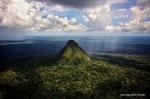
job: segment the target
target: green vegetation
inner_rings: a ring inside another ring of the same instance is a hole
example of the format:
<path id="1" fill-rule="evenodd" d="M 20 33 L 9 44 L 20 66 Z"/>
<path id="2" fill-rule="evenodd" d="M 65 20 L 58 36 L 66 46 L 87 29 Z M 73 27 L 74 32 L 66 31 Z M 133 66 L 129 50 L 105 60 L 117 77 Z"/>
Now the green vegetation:
<path id="1" fill-rule="evenodd" d="M 23 59 L 19 60 L 15 67 L 8 68 L 4 71 L 0 72 L 0 99 L 71 99 L 69 98 L 78 99 L 112 99 L 129 98 L 133 99 L 137 98 L 144 99 L 149 97 L 150 87 L 150 77 L 149 64 L 150 66 L 149 56 L 128 55 L 118 54 L 107 54 L 109 53 L 98 54 L 91 58 L 73 41 L 69 41 L 64 49 L 57 56 L 58 60 L 54 60 L 57 59 L 53 57 L 51 58 L 49 57 L 33 59 Z M 120 94 L 145 94 L 145 97 L 121 97 Z"/>
<path id="2" fill-rule="evenodd" d="M 90 57 L 88 55 L 75 41 L 71 40 L 69 40 L 66 45 L 60 52 L 60 54 L 59 52 L 57 56 L 58 60 L 59 63 L 65 63 L 63 64 L 67 63 L 76 64 L 85 62 L 89 62 L 90 61 Z"/>
<path id="3" fill-rule="evenodd" d="M 128 68 L 134 68 L 136 69 L 145 71 L 150 72 L 150 67 L 149 69 L 150 65 L 150 55 L 134 55 L 122 54 L 106 53 L 100 53 L 94 56 L 94 57 L 98 58 L 100 60 L 106 61 L 112 64 L 117 65 Z"/>
<path id="4" fill-rule="evenodd" d="M 150 74 L 149 72 L 141 71 L 131 68 L 120 67 L 109 63 L 104 61 L 94 59 L 90 62 L 76 65 L 61 65 L 59 64 L 54 66 L 50 65 L 45 66 L 41 66 L 34 68 L 27 69 L 21 70 L 20 69 L 12 70 L 5 71 L 0 73 L 0 91 L 2 99 L 8 99 L 12 98 L 17 99 L 52 99 L 71 99 L 69 98 L 80 99 L 119 99 L 121 93 L 143 93 L 147 95 L 148 95 L 148 91 L 150 88 Z"/>

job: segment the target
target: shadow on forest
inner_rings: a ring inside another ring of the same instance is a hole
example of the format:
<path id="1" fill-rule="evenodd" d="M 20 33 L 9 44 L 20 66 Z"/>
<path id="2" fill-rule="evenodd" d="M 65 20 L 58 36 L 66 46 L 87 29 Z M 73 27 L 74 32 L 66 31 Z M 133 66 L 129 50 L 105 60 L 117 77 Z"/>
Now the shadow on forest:
<path id="1" fill-rule="evenodd" d="M 21 58 L 14 60 L 10 60 L 2 58 L 0 58 L 1 62 L 0 60 L 0 72 L 3 71 L 16 68 L 19 69 L 27 69 L 36 68 L 42 66 L 49 66 L 56 65 L 56 60 L 55 56 L 51 56 L 47 55 L 48 56 L 38 57 L 31 57 Z"/>
<path id="2" fill-rule="evenodd" d="M 125 67 L 127 66 L 128 67 L 133 67 L 133 68 L 145 71 L 150 72 L 150 67 L 149 69 L 150 65 L 150 64 L 142 62 L 137 61 L 135 60 L 129 59 L 125 59 L 121 57 L 106 55 L 99 55 L 95 57 L 98 57 L 98 59 L 109 62 L 110 63 L 114 65 L 117 65 Z"/>

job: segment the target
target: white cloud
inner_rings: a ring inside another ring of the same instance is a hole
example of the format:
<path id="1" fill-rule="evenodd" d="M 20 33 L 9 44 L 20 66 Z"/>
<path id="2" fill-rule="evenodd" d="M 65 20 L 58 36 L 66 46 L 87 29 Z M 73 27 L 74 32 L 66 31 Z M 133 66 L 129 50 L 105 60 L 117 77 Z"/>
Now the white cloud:
<path id="1" fill-rule="evenodd" d="M 132 14 L 129 16 L 131 16 L 130 20 L 128 22 L 122 23 L 119 25 L 118 26 L 108 25 L 106 28 L 107 31 L 150 31 L 150 21 L 149 21 L 145 19 L 150 19 L 150 8 L 147 6 L 144 7 L 144 5 L 141 9 L 141 6 L 137 5 L 138 6 L 134 6 L 129 9 L 129 13 Z"/>
<path id="2" fill-rule="evenodd" d="M 46 17 L 48 18 L 43 19 L 39 17 L 34 19 L 39 23 L 41 24 L 35 24 L 35 26 L 31 28 L 33 31 L 43 30 L 56 31 L 85 31 L 86 29 L 87 28 L 80 23 L 78 23 L 76 19 L 72 18 L 73 19 L 69 19 L 66 17 L 61 17 L 50 14 Z"/>
<path id="3" fill-rule="evenodd" d="M 52 5 L 51 7 L 47 7 L 49 11 L 53 11 L 58 12 L 66 11 L 67 9 L 62 6 L 57 4 L 58 5 Z"/>
<path id="4" fill-rule="evenodd" d="M 82 17 L 84 21 L 84 22 L 88 23 L 89 22 L 89 18 L 87 16 L 83 15 Z"/>
<path id="5" fill-rule="evenodd" d="M 114 13 L 116 13 L 112 11 L 111 8 L 112 4 L 121 3 L 127 2 L 127 0 L 108 0 L 104 3 L 106 4 L 96 6 L 88 9 L 87 9 L 86 13 L 87 12 L 85 16 L 83 16 L 83 18 L 90 30 L 105 30 L 109 28 L 109 29 L 113 27 L 108 27 L 111 26 L 112 22 L 112 19 L 115 17 L 128 17 L 127 13 L 128 13 L 127 11 L 123 9 L 123 11 L 117 11 L 116 10 L 117 14 L 121 14 L 116 16 L 116 15 L 113 16 Z"/>
<path id="6" fill-rule="evenodd" d="M 128 22 L 124 24 L 123 24 L 122 28 L 126 30 L 133 31 L 138 31 L 149 30 L 150 28 L 150 22 L 149 21 L 145 21 L 146 18 L 150 18 L 150 9 L 147 7 L 144 9 L 139 8 L 138 6 L 135 6 L 131 8 L 130 11 L 131 11 L 133 15 L 132 14 L 132 19 Z"/>
<path id="7" fill-rule="evenodd" d="M 89 26 L 90 27 L 93 29 L 100 30 L 106 29 L 105 28 L 106 26 L 110 24 L 111 24 L 111 20 L 112 20 L 111 16 L 111 12 L 110 5 L 104 4 L 106 5 L 103 5 L 97 6 L 87 10 L 87 14 L 86 18 L 85 16 L 83 17 L 87 20 L 85 20 Z"/>
<path id="8" fill-rule="evenodd" d="M 120 9 L 113 11 L 111 10 L 111 6 L 112 4 L 121 3 L 127 2 L 127 0 L 106 0 L 104 5 L 101 4 L 97 6 L 84 9 L 85 10 L 77 9 L 75 10 L 79 11 L 86 13 L 83 17 L 85 23 L 82 24 L 82 22 L 77 21 L 77 19 L 73 17 L 71 18 L 56 16 L 55 13 L 57 12 L 69 10 L 69 7 L 65 7 L 62 5 L 55 4 L 50 4 L 48 5 L 42 2 L 38 2 L 37 0 L 0 0 L 0 26 L 15 27 L 19 27 L 33 30 L 34 31 L 44 30 L 55 31 L 80 31 L 93 30 L 98 31 L 102 30 L 113 31 L 133 31 L 146 30 L 150 30 L 150 23 L 149 21 L 145 21 L 146 18 L 150 18 L 150 11 L 149 4 L 150 6 L 149 0 L 138 0 L 136 6 L 130 8 L 129 10 L 125 9 Z M 129 21 L 130 22 L 122 23 L 118 26 L 113 26 L 112 23 L 113 18 L 129 18 L 129 13 L 131 17 Z"/>
<path id="9" fill-rule="evenodd" d="M 127 0 L 107 0 L 107 2 L 106 3 L 110 5 L 114 4 L 127 2 Z"/>
<path id="10" fill-rule="evenodd" d="M 33 3 L 35 4 L 31 3 L 26 2 L 28 1 L 22 0 L 3 0 L 1 1 L 0 2 L 0 14 L 1 12 L 0 19 L 0 25 L 3 26 L 7 26 L 11 27 L 16 26 L 27 27 L 31 27 L 34 23 L 33 19 L 38 16 L 40 15 L 36 12 L 41 8 L 42 3 L 41 5 L 39 2 Z"/>
<path id="11" fill-rule="evenodd" d="M 82 31 L 86 30 L 86 27 L 84 26 L 80 23 L 78 23 L 76 19 L 72 18 L 73 19 L 69 19 L 66 17 L 61 17 L 52 15 L 48 15 L 48 17 L 47 18 L 50 23 L 49 24 L 50 29 L 51 29 L 55 31 Z"/>
<path id="12" fill-rule="evenodd" d="M 115 9 L 117 10 L 113 10 L 112 13 L 112 18 L 129 18 L 129 13 L 128 9 Z"/>
<path id="13" fill-rule="evenodd" d="M 111 32 L 117 31 L 121 31 L 121 27 L 119 26 L 115 26 L 109 25 L 107 26 L 106 26 L 105 30 Z"/>
<path id="14" fill-rule="evenodd" d="M 63 30 L 63 31 L 67 30 L 71 31 L 84 30 L 85 28 L 84 26 L 76 21 L 76 19 L 72 19 L 70 20 L 66 18 L 55 16 L 52 12 L 60 11 L 64 11 L 64 9 L 62 6 L 58 5 L 53 5 L 50 7 L 46 6 L 46 4 L 39 2 L 32 1 L 28 2 L 25 0 L 1 0 L 0 3 L 0 26 L 15 27 L 25 28 L 30 29 L 36 31 L 40 30 L 44 30 L 48 29 L 52 31 Z M 44 14 L 46 15 L 48 14 L 50 15 L 46 18 L 43 18 Z M 46 8 L 47 10 L 47 11 L 45 10 Z"/>

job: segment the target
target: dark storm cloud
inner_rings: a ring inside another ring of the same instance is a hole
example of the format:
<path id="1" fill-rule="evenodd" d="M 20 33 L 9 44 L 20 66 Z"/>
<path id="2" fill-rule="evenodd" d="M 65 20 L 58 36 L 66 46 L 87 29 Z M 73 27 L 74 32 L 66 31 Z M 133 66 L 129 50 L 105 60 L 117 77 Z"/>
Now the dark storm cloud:
<path id="1" fill-rule="evenodd" d="M 47 2 L 49 4 L 58 4 L 70 7 L 81 8 L 89 7 L 94 6 L 98 4 L 104 4 L 106 0 L 35 0 L 33 1 Z"/>

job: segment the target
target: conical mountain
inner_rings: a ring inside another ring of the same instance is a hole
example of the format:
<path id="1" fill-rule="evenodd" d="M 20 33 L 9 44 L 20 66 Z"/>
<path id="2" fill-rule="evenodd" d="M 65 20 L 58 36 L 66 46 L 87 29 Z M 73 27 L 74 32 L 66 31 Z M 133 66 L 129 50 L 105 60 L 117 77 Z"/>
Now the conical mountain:
<path id="1" fill-rule="evenodd" d="M 65 46 L 59 53 L 57 56 L 58 58 L 58 62 L 63 63 L 71 63 L 76 64 L 84 62 L 89 62 L 90 61 L 90 57 L 89 56 L 77 43 L 73 40 L 69 40 Z"/>

